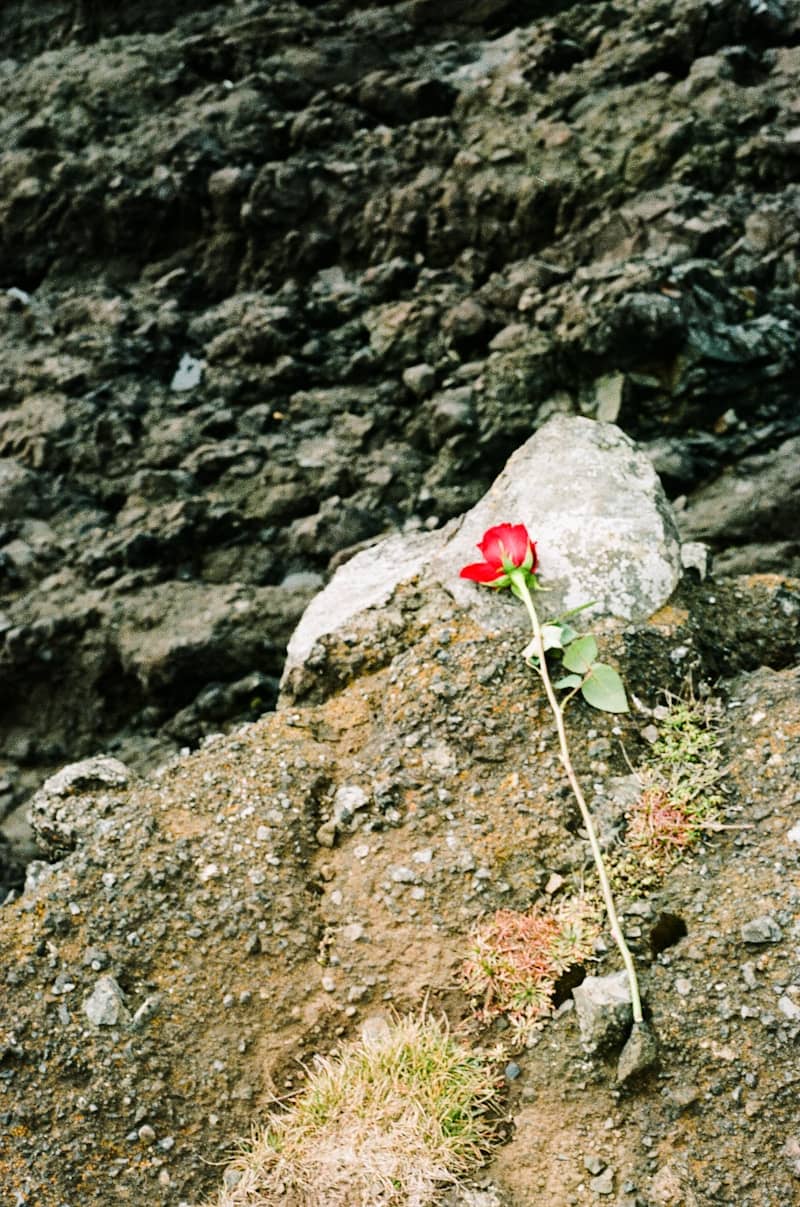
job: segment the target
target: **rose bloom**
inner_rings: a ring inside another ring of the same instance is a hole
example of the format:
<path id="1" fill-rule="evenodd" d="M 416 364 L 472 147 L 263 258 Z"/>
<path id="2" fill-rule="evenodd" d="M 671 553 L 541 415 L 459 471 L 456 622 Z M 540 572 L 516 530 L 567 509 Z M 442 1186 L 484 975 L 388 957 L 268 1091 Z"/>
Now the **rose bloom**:
<path id="1" fill-rule="evenodd" d="M 460 576 L 480 584 L 501 587 L 509 582 L 509 573 L 515 569 L 524 569 L 530 576 L 535 573 L 538 563 L 535 543 L 530 538 L 525 525 L 500 524 L 487 530 L 478 546 L 485 560 L 462 567 Z"/>

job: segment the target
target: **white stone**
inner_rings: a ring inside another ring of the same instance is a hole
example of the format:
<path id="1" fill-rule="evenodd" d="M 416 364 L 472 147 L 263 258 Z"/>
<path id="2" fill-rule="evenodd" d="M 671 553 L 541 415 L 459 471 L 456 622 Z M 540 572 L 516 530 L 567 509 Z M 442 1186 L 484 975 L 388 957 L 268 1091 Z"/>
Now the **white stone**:
<path id="1" fill-rule="evenodd" d="M 800 1006 L 790 997 L 786 993 L 778 999 L 778 1008 L 785 1017 L 791 1022 L 800 1022 Z"/>
<path id="2" fill-rule="evenodd" d="M 489 527 L 505 522 L 525 524 L 538 549 L 540 583 L 549 590 L 541 605 L 552 615 L 595 600 L 594 613 L 625 619 L 645 619 L 665 603 L 681 578 L 680 545 L 672 512 L 650 459 L 617 427 L 586 419 L 555 416 L 515 453 L 486 495 L 461 519 L 458 529 L 431 564 L 431 570 L 461 604 L 475 612 L 475 598 L 496 603 L 508 601 L 509 591 L 498 597 L 459 578 L 460 567 L 481 558 L 475 547 Z M 485 602 L 482 610 L 487 621 L 491 611 Z"/>
<path id="3" fill-rule="evenodd" d="M 187 353 L 182 356 L 177 369 L 171 381 L 171 390 L 175 392 L 185 392 L 195 388 L 200 384 L 205 367 L 205 361 L 193 357 Z"/>
<path id="4" fill-rule="evenodd" d="M 355 813 L 367 807 L 369 800 L 369 796 L 360 786 L 353 784 L 344 784 L 339 786 L 336 791 L 333 803 L 333 818 L 337 825 L 346 824 L 351 821 Z"/>
<path id="5" fill-rule="evenodd" d="M 357 922 L 343 926 L 340 933 L 343 940 L 348 943 L 353 943 L 357 942 L 363 938 L 365 933 L 363 925 Z"/>
<path id="6" fill-rule="evenodd" d="M 130 1015 L 126 1007 L 124 995 L 119 985 L 112 976 L 103 976 L 98 979 L 92 992 L 84 1001 L 83 1008 L 87 1018 L 94 1026 L 116 1026 L 130 1021 Z"/>
<path id="7" fill-rule="evenodd" d="M 310 655 L 315 643 L 327 635 L 344 632 L 369 611 L 386 608 L 397 586 L 417 576 L 444 589 L 488 631 L 507 627 L 520 606 L 508 592 L 495 593 L 458 577 L 462 566 L 481 559 L 476 546 L 488 528 L 504 522 L 524 524 L 537 547 L 543 611 L 552 616 L 592 601 L 591 614 L 628 620 L 645 619 L 665 603 L 680 580 L 681 568 L 680 545 L 672 511 L 650 460 L 617 426 L 587 419 L 556 415 L 515 452 L 489 491 L 469 512 L 437 531 L 392 536 L 358 554 L 338 569 L 326 588 L 311 601 L 289 641 L 283 686 Z"/>
<path id="8" fill-rule="evenodd" d="M 301 665 L 309 655 L 315 643 L 321 638 L 344 628 L 351 619 L 369 610 L 381 608 L 388 603 L 397 585 L 411 578 L 423 568 L 441 542 L 441 532 L 427 533 L 395 534 L 356 555 L 337 570 L 325 589 L 311 600 L 289 641 L 283 683 L 293 667 Z"/>

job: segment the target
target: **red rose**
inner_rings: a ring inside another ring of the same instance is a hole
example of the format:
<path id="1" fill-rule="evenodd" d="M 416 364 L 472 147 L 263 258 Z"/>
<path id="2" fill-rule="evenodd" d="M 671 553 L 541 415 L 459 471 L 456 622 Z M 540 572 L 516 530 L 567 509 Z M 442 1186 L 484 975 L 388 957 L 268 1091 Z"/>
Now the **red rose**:
<path id="1" fill-rule="evenodd" d="M 477 546 L 483 555 L 484 561 L 468 565 L 461 569 L 460 576 L 477 583 L 500 587 L 505 586 L 509 581 L 508 574 L 515 569 L 521 569 L 533 576 L 538 564 L 535 544 L 531 540 L 524 525 L 501 524 L 487 530 L 482 540 Z"/>

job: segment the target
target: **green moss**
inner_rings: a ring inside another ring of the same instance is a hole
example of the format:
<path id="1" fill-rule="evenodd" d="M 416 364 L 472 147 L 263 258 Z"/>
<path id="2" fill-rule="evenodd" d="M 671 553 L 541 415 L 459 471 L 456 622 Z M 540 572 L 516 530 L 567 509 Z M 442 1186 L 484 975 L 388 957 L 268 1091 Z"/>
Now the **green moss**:
<path id="1" fill-rule="evenodd" d="M 718 827 L 724 797 L 721 787 L 722 776 L 717 704 L 669 696 L 666 714 L 660 719 L 660 734 L 646 762 L 636 773 L 641 783 L 640 795 L 628 813 L 625 840 L 610 859 L 610 874 L 615 891 L 628 896 L 639 896 L 654 889 L 672 867 L 697 847 L 703 838 Z"/>

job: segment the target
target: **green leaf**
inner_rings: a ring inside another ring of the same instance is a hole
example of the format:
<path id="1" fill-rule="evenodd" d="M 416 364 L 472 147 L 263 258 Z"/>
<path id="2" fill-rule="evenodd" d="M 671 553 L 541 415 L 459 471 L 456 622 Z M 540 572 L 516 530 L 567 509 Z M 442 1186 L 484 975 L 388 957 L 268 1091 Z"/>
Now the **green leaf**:
<path id="1" fill-rule="evenodd" d="M 556 689 L 564 689 L 578 687 L 582 684 L 582 679 L 580 675 L 575 674 L 571 674 L 559 680 L 554 685 Z"/>
<path id="2" fill-rule="evenodd" d="M 562 649 L 564 644 L 561 626 L 554 624 L 546 624 L 542 626 L 542 638 L 545 651 L 552 649 Z"/>
<path id="3" fill-rule="evenodd" d="M 581 691 L 585 699 L 591 706 L 604 711 L 615 713 L 628 711 L 628 705 L 624 686 L 618 673 L 610 666 L 600 663 L 595 663 L 590 667 L 590 672 L 583 682 Z"/>
<path id="4" fill-rule="evenodd" d="M 568 646 L 564 653 L 563 662 L 564 667 L 568 670 L 584 675 L 590 670 L 594 663 L 598 650 L 597 644 L 593 637 L 587 636 L 577 639 Z"/>
<path id="5" fill-rule="evenodd" d="M 559 623 L 587 609 L 595 606 L 598 601 L 588 601 L 569 610 L 553 620 L 551 623 Z"/>
<path id="6" fill-rule="evenodd" d="M 560 624 L 561 634 L 561 638 L 562 646 L 565 647 L 569 645 L 577 639 L 579 635 L 577 631 L 568 624 Z"/>

